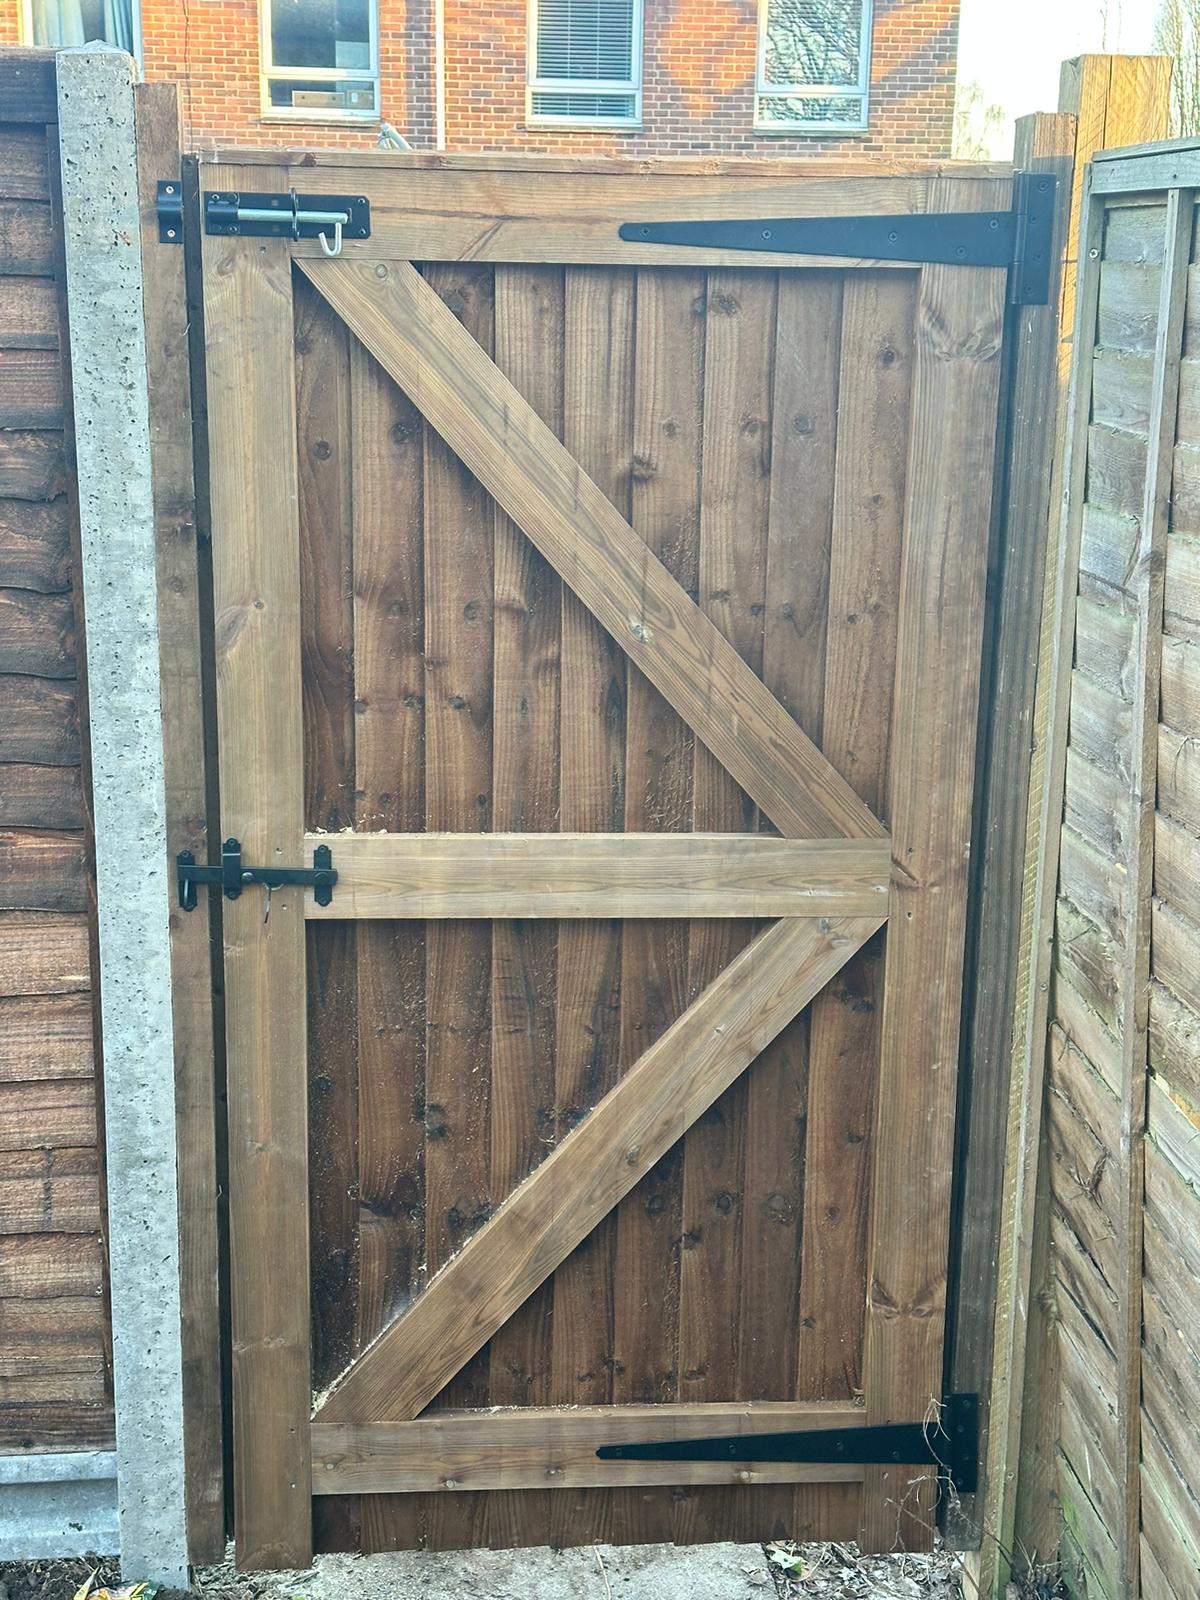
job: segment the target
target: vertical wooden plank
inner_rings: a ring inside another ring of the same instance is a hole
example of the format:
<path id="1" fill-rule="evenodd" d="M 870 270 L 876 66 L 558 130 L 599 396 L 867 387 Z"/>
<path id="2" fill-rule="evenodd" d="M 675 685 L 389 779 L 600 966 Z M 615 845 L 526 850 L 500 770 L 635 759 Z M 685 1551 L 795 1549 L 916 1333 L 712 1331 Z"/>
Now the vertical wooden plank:
<path id="1" fill-rule="evenodd" d="M 418 412 L 355 340 L 350 352 L 353 518 L 354 674 L 356 827 L 418 832 L 424 825 L 423 425 Z M 358 1140 L 358 1289 L 354 1344 L 359 1351 L 382 1331 L 424 1281 L 425 936 L 423 924 L 365 922 L 356 929 Z M 412 1520 L 419 1497 L 363 1496 L 360 1539 L 364 1550 L 405 1547 L 416 1542 Z"/>
<path id="2" fill-rule="evenodd" d="M 578 462 L 625 515 L 629 510 L 634 284 L 632 272 L 572 267 L 565 275 L 564 441 Z M 563 589 L 560 733 L 560 827 L 564 830 L 621 832 L 624 809 L 625 659 L 621 651 L 572 594 Z M 560 1135 L 568 1131 L 616 1081 L 619 1045 L 621 928 L 619 923 L 565 923 L 560 930 L 557 981 L 556 1096 Z M 611 1398 L 614 1223 L 609 1217 L 561 1267 L 554 1280 L 552 1400 L 556 1403 L 603 1403 Z"/>
<path id="3" fill-rule="evenodd" d="M 156 526 L 164 765 L 169 856 L 190 848 L 200 860 L 208 855 L 207 794 L 209 760 L 201 692 L 200 576 L 192 456 L 191 376 L 184 250 L 159 247 L 156 208 L 156 182 L 173 178 L 182 187 L 178 94 L 174 84 L 137 84 L 135 94 L 153 484 Z M 219 1560 L 225 1544 L 221 1334 L 218 1301 L 218 1243 L 213 978 L 209 916 L 173 917 L 170 930 L 175 1054 L 188 1553 L 197 1563 Z"/>
<path id="4" fill-rule="evenodd" d="M 886 818 L 899 582 L 913 361 L 915 279 L 909 275 L 856 273 L 847 278 L 842 316 L 838 422 L 824 692 L 822 750 L 876 814 Z M 811 1013 L 797 1393 L 802 1399 L 847 1399 L 861 1393 L 869 1215 L 882 986 L 882 933 L 846 964 L 832 985 L 814 1001 Z"/>
<path id="5" fill-rule="evenodd" d="M 632 508 L 631 523 L 686 590 L 695 592 L 698 581 L 700 476 L 705 282 L 702 272 L 650 269 L 637 274 Z M 617 1211 L 613 1401 L 650 1403 L 676 1399 L 678 1388 L 679 1237 L 681 1230 L 681 1151 L 676 1147 L 652 1171 Z M 631 831 L 686 831 L 690 824 L 694 740 L 689 730 L 641 674 L 629 667 L 627 703 L 625 827 Z M 627 920 L 623 927 L 620 1060 L 626 1066 L 637 1059 L 686 1006 L 688 923 Z"/>
<path id="6" fill-rule="evenodd" d="M 493 505 L 488 495 L 436 433 L 426 425 L 424 451 L 425 668 L 426 672 L 425 807 L 427 829 L 455 832 L 488 831 L 492 813 Z M 494 1203 L 490 1185 L 492 927 L 485 922 L 433 922 L 426 927 L 425 1269 L 432 1277 L 486 1218 Z M 428 266 L 426 278 L 489 356 L 494 350 L 494 277 L 490 266 Z M 479 1493 L 432 1497 L 424 1509 L 424 1536 L 437 1548 L 487 1544 L 487 1497 Z M 437 1407 L 487 1405 L 489 1355 L 485 1348 L 432 1403 Z"/>
<path id="7" fill-rule="evenodd" d="M 753 669 L 762 674 L 767 531 L 769 521 L 773 364 L 777 309 L 777 276 L 766 271 L 710 272 L 706 308 L 701 497 L 699 603 Z M 745 1180 L 745 1123 L 748 1089 L 744 1075 L 689 1131 L 684 1143 L 683 1222 L 680 1294 L 679 1395 L 682 1402 L 730 1397 L 738 1383 L 738 1293 Z M 758 824 L 754 806 L 704 747 L 696 743 L 692 821 L 694 830 L 751 831 Z M 689 944 L 688 993 L 691 1000 L 723 969 L 753 933 L 752 923 L 731 921 L 692 923 Z M 728 1522 L 737 1503 L 736 1490 L 682 1504 L 676 1518 L 679 1540 L 719 1536 L 711 1526 L 703 1532 L 694 1519 L 698 1513 Z"/>
<path id="8" fill-rule="evenodd" d="M 291 268 L 288 246 L 280 241 L 204 238 L 206 336 L 217 647 L 217 690 L 223 830 L 238 837 L 250 862 L 297 861 L 303 835 L 303 742 L 300 692 L 299 555 Z M 231 1308 L 233 1335 L 235 1529 L 239 1562 L 245 1567 L 306 1566 L 310 1556 L 309 1367 L 305 968 L 301 890 L 277 890 L 268 921 L 260 893 L 247 893 L 225 907 L 225 972 L 231 1220 Z M 262 181 L 286 188 L 286 174 L 266 169 Z M 212 168 L 212 185 L 225 188 L 227 168 Z"/>
<path id="9" fill-rule="evenodd" d="M 821 743 L 833 512 L 843 285 L 842 274 L 781 272 L 778 281 L 774 343 L 763 656 L 763 681 L 819 747 Z M 747 1074 L 743 1140 L 745 1153 L 740 1245 L 742 1286 L 737 1312 L 738 1365 L 736 1395 L 745 1400 L 786 1398 L 795 1393 L 804 1203 L 804 1154 L 808 1107 L 810 1006 L 772 1042 Z M 740 1526 L 750 1531 L 794 1524 L 800 1498 L 795 1489 L 749 1485 L 738 1492 Z"/>
<path id="10" fill-rule="evenodd" d="M 635 291 L 633 272 L 582 268 L 565 272 L 563 441 L 603 491 L 626 516 L 630 511 Z M 562 670 L 560 716 L 560 828 L 621 832 L 625 805 L 625 738 L 627 665 L 623 652 L 594 621 L 573 594 L 564 588 L 562 598 Z M 621 923 L 563 923 L 559 934 L 556 1035 L 556 1101 L 559 1138 L 617 1081 L 621 1067 L 622 927 Z M 615 1374 L 614 1352 L 616 1217 L 611 1215 L 559 1269 L 553 1281 L 552 1400 L 558 1403 L 606 1402 L 612 1398 Z M 617 1495 L 582 1494 L 587 1513 L 617 1530 L 633 1511 L 632 1525 L 641 1526 L 634 1503 Z M 556 1493 L 550 1507 L 552 1544 L 573 1543 L 576 1510 Z"/>
<path id="11" fill-rule="evenodd" d="M 436 434 L 425 428 L 424 460 L 426 720 L 425 773 L 426 827 L 456 833 L 488 830 L 492 804 L 492 504 L 488 496 Z M 492 1206 L 489 1169 L 491 932 L 486 923 L 438 922 L 427 928 L 426 995 L 428 1035 L 426 1069 L 426 1267 L 433 1275 L 486 1218 Z M 488 267 L 429 267 L 428 280 L 489 355 L 493 344 L 493 280 Z M 485 1352 L 448 1387 L 437 1403 L 467 1405 L 487 1403 Z"/>
<path id="12" fill-rule="evenodd" d="M 303 280 L 295 290 L 295 349 L 300 549 L 300 611 L 305 825 L 337 832 L 353 820 L 355 771 L 352 665 L 350 376 L 348 331 Z M 339 1375 L 354 1354 L 358 1260 L 358 1181 L 357 1022 L 354 979 L 357 930 L 351 922 L 327 928 L 308 927 L 310 1271 L 314 1385 L 320 1389 Z"/>
<path id="13" fill-rule="evenodd" d="M 1136 563 L 1125 585 L 1137 606 L 1129 790 L 1125 946 L 1121 954 L 1120 1152 L 1125 1168 L 1121 1175 L 1119 1230 L 1120 1283 L 1117 1358 L 1117 1470 L 1123 1494 L 1122 1525 L 1115 1530 L 1120 1566 L 1120 1590 L 1135 1600 L 1140 1596 L 1142 1301 L 1146 1109 L 1147 1093 L 1151 924 L 1154 875 L 1158 726 L 1167 537 L 1189 264 L 1195 219 L 1194 191 L 1174 189 L 1167 195 L 1166 232 L 1155 347 L 1146 472 Z"/>
<path id="14" fill-rule="evenodd" d="M 507 832 L 548 832 L 557 829 L 562 597 L 560 579 L 525 535 L 496 507 L 494 572 L 495 596 L 493 779 L 493 828 Z M 491 1185 L 497 1204 L 549 1153 L 555 1139 L 555 1000 L 558 931 L 553 921 L 497 922 L 492 929 L 492 1082 Z M 496 362 L 549 426 L 561 438 L 563 399 L 564 285 L 560 268 L 496 268 Z M 494 1405 L 546 1404 L 551 1392 L 553 1287 L 547 1283 L 521 1307 L 490 1342 L 489 1400 Z M 548 1539 L 551 1490 L 493 1494 L 489 1498 L 489 1539 L 493 1545 L 534 1544 Z"/>
<path id="15" fill-rule="evenodd" d="M 920 1420 L 940 1399 L 958 1040 L 980 654 L 1005 285 L 1003 273 L 923 267 L 918 295 L 909 472 L 907 481 L 889 789 L 894 857 L 903 876 L 894 888 L 885 967 L 877 1125 L 889 1133 L 877 1146 L 869 1260 L 864 1386 L 868 1418 L 874 1422 Z M 869 1469 L 863 1531 L 869 1549 L 931 1542 L 935 1482 L 928 1473 L 904 1468 Z M 931 209 L 988 209 L 1005 203 L 1006 186 L 985 180 L 937 180 L 931 187 Z"/>
<path id="16" fill-rule="evenodd" d="M 363 830 L 419 831 L 424 825 L 423 427 L 418 412 L 356 341 L 351 347 L 355 754 L 356 826 Z M 368 922 L 357 927 L 357 981 L 362 1022 L 358 1041 L 360 1256 L 356 1348 L 369 1344 L 421 1284 L 424 1137 L 420 1108 L 424 1087 L 424 929 L 414 924 L 381 925 Z"/>
<path id="17" fill-rule="evenodd" d="M 1014 160 L 1018 168 L 1056 175 L 1058 190 L 1050 303 L 1010 312 L 1008 412 L 997 469 L 997 508 L 990 584 L 995 600 L 985 651 L 985 678 L 977 768 L 976 833 L 967 962 L 959 1180 L 947 1367 L 950 1389 L 982 1394 L 981 1450 L 990 1450 L 990 1406 L 1005 1399 L 988 1393 L 994 1377 L 1007 1390 L 1014 1351 L 1011 1276 L 1016 1261 L 1011 1230 L 1004 1230 L 1003 1184 L 1014 1145 L 1009 1135 L 1022 1116 L 1010 1079 L 1023 901 L 1028 796 L 1041 617 L 1029 598 L 1043 591 L 1059 406 L 1060 288 L 1071 193 L 1075 119 L 1068 114 L 1041 114 L 1018 120 Z M 945 1527 L 948 1540 L 979 1548 L 987 1519 L 984 1498 L 966 1495 L 957 1501 Z M 981 1559 L 995 1565 L 994 1544 L 990 1539 Z M 987 1469 L 1004 1472 L 1000 1456 Z"/>

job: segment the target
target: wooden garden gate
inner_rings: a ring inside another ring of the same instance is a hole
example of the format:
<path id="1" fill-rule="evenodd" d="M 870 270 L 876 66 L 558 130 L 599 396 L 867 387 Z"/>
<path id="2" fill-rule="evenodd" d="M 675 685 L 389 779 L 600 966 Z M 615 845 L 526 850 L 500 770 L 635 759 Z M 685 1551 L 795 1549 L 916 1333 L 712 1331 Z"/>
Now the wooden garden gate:
<path id="1" fill-rule="evenodd" d="M 325 1547 L 858 1536 L 878 1548 L 930 1538 L 930 1467 L 597 1460 L 596 1447 L 639 1440 L 923 1420 L 940 1399 L 967 855 L 1005 273 L 995 268 L 882 264 L 621 240 L 622 221 L 991 210 L 1009 205 L 1008 178 L 782 162 L 702 165 L 271 153 L 200 166 L 205 193 L 303 192 L 368 198 L 372 233 L 326 260 L 319 240 L 205 236 L 203 270 L 215 587 L 222 828 L 249 867 L 306 868 L 325 845 L 339 878 L 327 905 L 309 888 L 249 889 L 225 907 L 237 1540 L 244 1565 L 302 1564 L 313 1532 Z"/>

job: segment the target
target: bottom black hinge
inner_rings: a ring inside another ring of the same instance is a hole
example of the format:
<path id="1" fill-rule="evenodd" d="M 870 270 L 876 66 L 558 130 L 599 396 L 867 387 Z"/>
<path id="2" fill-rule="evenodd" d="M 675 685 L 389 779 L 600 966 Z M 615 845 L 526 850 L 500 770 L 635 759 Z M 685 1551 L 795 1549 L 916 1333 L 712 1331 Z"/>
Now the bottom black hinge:
<path id="1" fill-rule="evenodd" d="M 880 1465 L 935 1465 L 957 1494 L 975 1493 L 978 1476 L 978 1394 L 959 1393 L 946 1396 L 936 1420 L 918 1422 L 726 1436 L 599 1447 L 595 1455 L 604 1460 L 791 1462 L 821 1464 Z"/>
<path id="2" fill-rule="evenodd" d="M 258 885 L 268 889 L 299 884 L 313 887 L 316 904 L 328 906 L 339 875 L 332 865 L 331 849 L 325 845 L 314 847 L 312 868 L 266 868 L 248 867 L 243 864 L 240 841 L 230 837 L 223 843 L 221 864 L 217 866 L 198 865 L 191 851 L 182 851 L 176 856 L 177 879 L 180 907 L 186 911 L 195 910 L 197 903 L 196 889 L 199 884 L 219 885 L 227 899 L 237 899 L 247 885 Z"/>

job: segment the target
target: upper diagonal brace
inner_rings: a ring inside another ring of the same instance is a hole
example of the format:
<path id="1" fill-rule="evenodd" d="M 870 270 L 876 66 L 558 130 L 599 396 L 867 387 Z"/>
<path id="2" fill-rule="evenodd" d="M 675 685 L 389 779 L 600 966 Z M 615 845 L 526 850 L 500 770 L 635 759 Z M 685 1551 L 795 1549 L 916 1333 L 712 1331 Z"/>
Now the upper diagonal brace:
<path id="1" fill-rule="evenodd" d="M 594 1109 L 517 1188 L 390 1327 L 363 1353 L 315 1415 L 322 1422 L 400 1421 L 414 1418 L 831 978 L 882 923 L 882 916 L 826 923 L 813 919 L 786 919 L 769 925 L 730 963 L 682 1016 L 648 1049 Z"/>
<path id="2" fill-rule="evenodd" d="M 411 264 L 297 259 L 300 268 L 479 481 L 737 782 L 787 837 L 882 837 L 883 826 L 672 576 Z"/>

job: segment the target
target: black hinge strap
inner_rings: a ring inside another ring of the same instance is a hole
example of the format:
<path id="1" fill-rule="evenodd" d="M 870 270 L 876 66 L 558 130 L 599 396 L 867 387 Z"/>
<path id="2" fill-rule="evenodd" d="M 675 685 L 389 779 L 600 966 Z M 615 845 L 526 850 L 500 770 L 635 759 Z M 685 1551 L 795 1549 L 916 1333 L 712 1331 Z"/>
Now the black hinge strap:
<path id="1" fill-rule="evenodd" d="M 1010 269 L 1010 300 L 1015 304 L 1045 304 L 1049 297 L 1057 178 L 1049 173 L 1015 173 L 1012 208 L 1007 211 L 781 218 L 742 220 L 625 223 L 619 227 L 620 238 L 632 242 L 653 242 L 685 246 L 840 257 Z"/>
<path id="2" fill-rule="evenodd" d="M 246 885 L 259 885 L 270 889 L 297 884 L 313 887 L 316 904 L 323 906 L 331 905 L 333 889 L 339 875 L 333 867 L 330 848 L 323 844 L 314 848 L 312 868 L 256 868 L 243 866 L 240 840 L 229 838 L 223 844 L 221 865 L 198 865 L 191 851 L 181 851 L 176 858 L 179 904 L 184 911 L 195 910 L 197 903 L 196 887 L 201 884 L 220 885 L 226 898 L 237 899 Z"/>
<path id="3" fill-rule="evenodd" d="M 978 1469 L 978 1396 L 972 1392 L 947 1395 L 937 1421 L 727 1436 L 603 1446 L 596 1451 L 597 1458 L 608 1460 L 787 1462 L 860 1465 L 933 1464 L 960 1495 L 976 1492 Z"/>

